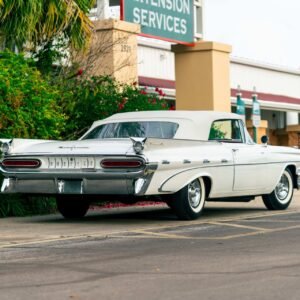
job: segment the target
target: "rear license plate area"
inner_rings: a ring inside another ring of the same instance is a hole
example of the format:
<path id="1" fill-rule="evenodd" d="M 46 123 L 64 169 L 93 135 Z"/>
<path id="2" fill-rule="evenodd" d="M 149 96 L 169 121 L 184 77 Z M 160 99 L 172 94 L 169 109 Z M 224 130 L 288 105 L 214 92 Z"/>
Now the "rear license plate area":
<path id="1" fill-rule="evenodd" d="M 83 181 L 81 180 L 59 180 L 58 179 L 57 184 L 58 193 L 69 194 L 82 194 L 83 192 Z"/>

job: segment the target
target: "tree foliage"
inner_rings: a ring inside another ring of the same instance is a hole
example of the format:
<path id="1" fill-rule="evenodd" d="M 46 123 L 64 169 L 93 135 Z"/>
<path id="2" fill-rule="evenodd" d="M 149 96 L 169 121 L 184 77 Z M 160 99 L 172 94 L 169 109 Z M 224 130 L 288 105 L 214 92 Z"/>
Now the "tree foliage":
<path id="1" fill-rule="evenodd" d="M 0 0 L 0 32 L 5 43 L 5 47 L 12 49 L 16 45 L 19 50 L 23 50 L 25 46 L 30 49 L 42 45 L 48 41 L 52 41 L 57 37 L 64 37 L 74 49 L 82 49 L 86 45 L 90 38 L 92 31 L 92 23 L 87 15 L 96 0 L 4 0 Z"/>
<path id="2" fill-rule="evenodd" d="M 148 93 L 143 89 L 139 89 L 136 85 L 120 84 L 111 77 L 107 76 L 102 76 L 98 77 L 93 77 L 79 80 L 77 77 L 62 84 L 61 101 L 61 105 L 65 113 L 69 117 L 66 127 L 65 135 L 69 138 L 77 138 L 89 128 L 94 121 L 108 117 L 115 113 L 132 111 L 155 110 L 161 110 L 168 109 L 168 105 L 161 90 L 157 89 L 156 92 Z"/>
<path id="3" fill-rule="evenodd" d="M 30 64 L 30 61 L 26 60 L 23 55 L 18 55 L 7 51 L 0 53 L 0 138 L 8 137 L 37 138 L 44 138 L 49 139 L 58 138 L 63 127 L 65 118 L 57 102 L 60 96 L 56 87 L 49 84 L 46 80 L 42 78 L 40 72 Z"/>

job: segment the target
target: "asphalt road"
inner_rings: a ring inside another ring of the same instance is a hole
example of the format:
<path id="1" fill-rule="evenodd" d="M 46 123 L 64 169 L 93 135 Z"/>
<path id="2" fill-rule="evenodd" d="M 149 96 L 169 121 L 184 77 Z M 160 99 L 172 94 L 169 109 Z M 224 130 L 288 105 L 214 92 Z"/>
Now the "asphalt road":
<path id="1" fill-rule="evenodd" d="M 201 219 L 190 222 L 178 221 L 165 206 L 141 208 L 134 208 L 93 211 L 82 221 L 67 221 L 56 215 L 27 218 L 13 218 L 0 220 L 0 300 L 29 299 L 153 299 L 219 299 L 224 300 L 231 299 L 300 299 L 300 193 L 297 192 L 293 204 L 288 210 L 273 212 L 265 210 L 259 199 L 251 203 L 241 204 L 208 204 Z"/>

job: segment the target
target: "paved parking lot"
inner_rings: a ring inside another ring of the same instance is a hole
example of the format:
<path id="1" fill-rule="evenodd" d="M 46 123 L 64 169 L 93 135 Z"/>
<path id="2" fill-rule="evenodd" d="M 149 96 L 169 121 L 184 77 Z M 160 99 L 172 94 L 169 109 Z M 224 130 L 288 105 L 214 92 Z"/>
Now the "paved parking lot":
<path id="1" fill-rule="evenodd" d="M 251 203 L 232 204 L 226 203 L 208 203 L 202 217 L 192 222 L 177 220 L 166 206 L 124 208 L 109 210 L 91 211 L 85 219 L 78 221 L 66 221 L 58 215 L 4 219 L 0 220 L 1 233 L 0 240 L 0 280 L 1 299 L 123 299 L 184 299 L 299 299 L 300 295 L 299 279 L 300 275 L 300 194 L 298 191 L 292 205 L 287 211 L 267 211 L 259 199 Z"/>
<path id="2" fill-rule="evenodd" d="M 37 216 L 33 217 L 0 219 L 1 234 L 0 239 L 0 248 L 13 246 L 56 241 L 70 240 L 80 238 L 133 235 L 141 237 L 152 237 L 163 238 L 171 237 L 183 239 L 229 239 L 237 237 L 265 234 L 276 231 L 286 231 L 290 229 L 297 229 L 300 224 L 295 216 L 300 210 L 300 192 L 296 192 L 293 203 L 287 211 L 270 211 L 266 210 L 260 198 L 248 203 L 217 203 L 211 202 L 207 203 L 203 215 L 196 221 L 179 221 L 165 205 L 158 205 L 150 207 L 133 207 L 95 210 L 91 210 L 85 219 L 75 221 L 65 220 L 59 215 Z"/>

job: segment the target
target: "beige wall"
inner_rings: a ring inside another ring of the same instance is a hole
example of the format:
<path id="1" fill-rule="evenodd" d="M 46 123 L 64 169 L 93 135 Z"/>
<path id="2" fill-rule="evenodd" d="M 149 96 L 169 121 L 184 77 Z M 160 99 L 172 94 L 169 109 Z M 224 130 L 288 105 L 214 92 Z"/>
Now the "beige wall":
<path id="1" fill-rule="evenodd" d="M 261 137 L 265 135 L 267 135 L 268 123 L 268 121 L 266 120 L 261 120 L 260 125 L 260 126 L 256 128 L 256 133 L 257 141 L 256 141 L 259 145 L 261 142 Z M 246 123 L 247 129 L 252 138 L 253 138 L 254 129 L 253 125 L 252 120 L 247 120 Z"/>
<path id="2" fill-rule="evenodd" d="M 108 19 L 109 20 L 94 21 L 94 32 L 90 48 L 88 52 L 81 55 L 77 61 L 81 67 L 85 70 L 86 75 L 110 75 L 116 78 L 118 81 L 128 83 L 137 82 L 138 77 L 137 70 L 137 35 L 140 31 L 140 26 L 138 25 L 118 20 Z"/>
<path id="3" fill-rule="evenodd" d="M 288 125 L 286 129 L 287 134 L 288 138 L 288 144 L 286 145 L 294 147 L 299 147 L 299 139 L 300 129 L 300 125 Z"/>
<path id="4" fill-rule="evenodd" d="M 175 66 L 176 88 L 176 109 L 197 110 L 202 110 L 231 111 L 230 96 L 230 89 L 229 66 L 230 64 L 229 55 L 231 51 L 231 47 L 227 45 L 213 42 L 206 42 L 200 41 L 193 47 L 179 45 L 173 46 L 172 50 L 175 54 Z"/>

